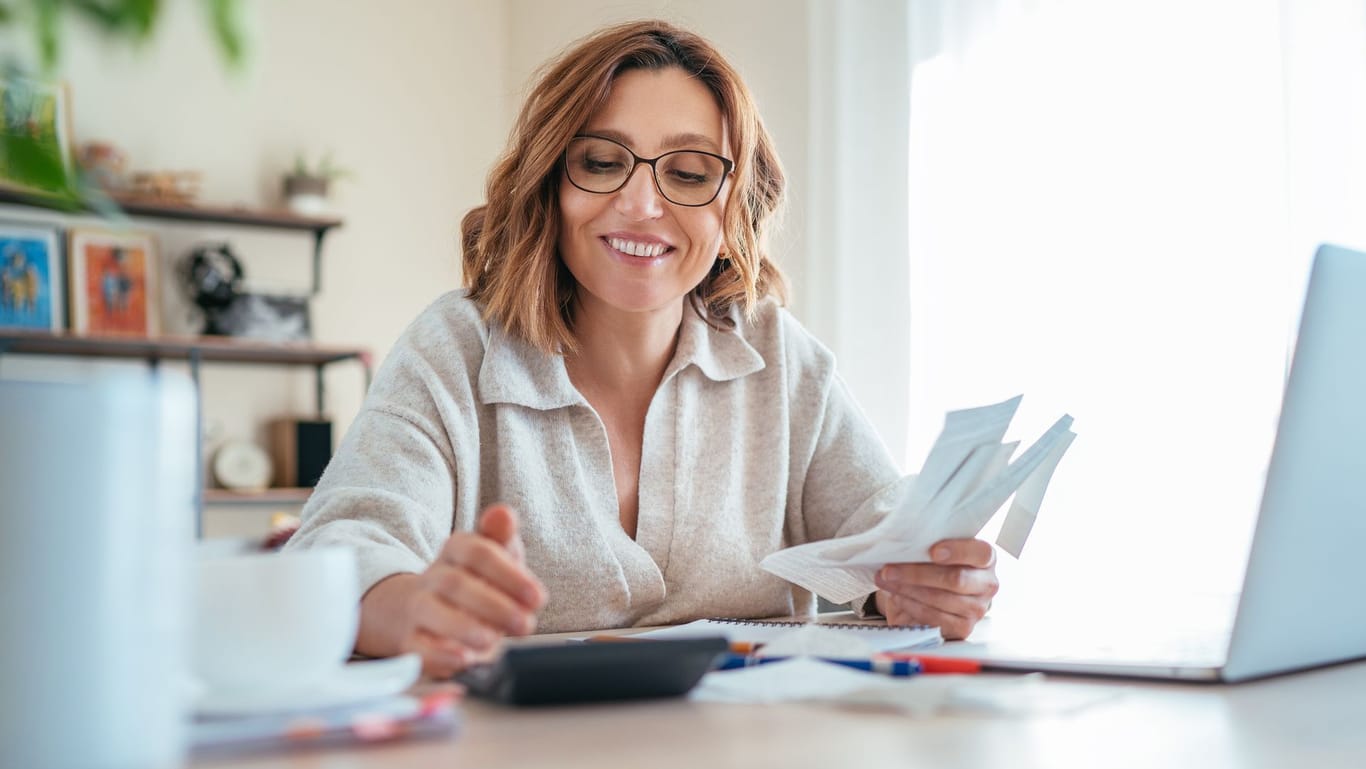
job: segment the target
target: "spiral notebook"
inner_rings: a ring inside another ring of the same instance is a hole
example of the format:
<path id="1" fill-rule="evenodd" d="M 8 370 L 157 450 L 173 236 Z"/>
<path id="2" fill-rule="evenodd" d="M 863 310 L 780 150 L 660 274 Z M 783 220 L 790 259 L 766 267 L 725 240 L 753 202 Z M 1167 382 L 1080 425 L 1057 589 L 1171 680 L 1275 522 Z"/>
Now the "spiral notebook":
<path id="1" fill-rule="evenodd" d="M 817 623 L 781 620 L 751 620 L 714 618 L 698 620 L 687 624 L 658 629 L 634 635 L 633 638 L 665 639 L 678 639 L 723 636 L 731 643 L 764 644 L 807 624 L 818 624 L 822 627 L 855 637 L 877 652 L 937 645 L 943 641 L 939 628 L 931 626 L 902 626 L 867 623 L 843 623 L 823 622 Z"/>

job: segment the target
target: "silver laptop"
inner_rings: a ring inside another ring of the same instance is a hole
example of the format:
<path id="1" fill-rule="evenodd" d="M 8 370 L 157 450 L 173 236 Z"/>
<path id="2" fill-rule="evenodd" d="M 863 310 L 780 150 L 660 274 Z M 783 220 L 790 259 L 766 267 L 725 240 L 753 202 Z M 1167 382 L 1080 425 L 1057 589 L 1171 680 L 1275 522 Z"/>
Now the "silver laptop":
<path id="1" fill-rule="evenodd" d="M 1142 628 L 1122 628 L 1097 622 L 1111 638 L 1057 634 L 1050 637 L 1013 637 L 1008 623 L 989 628 L 988 641 L 951 644 L 938 650 L 940 654 L 979 658 L 986 667 L 1018 670 L 1233 682 L 1366 657 L 1366 573 L 1359 561 L 1366 538 L 1366 254 L 1325 244 L 1316 252 L 1241 594 L 1197 609 L 1197 614 L 1213 621 L 1214 626 L 1202 628 L 1185 623 L 1148 623 Z M 1177 630 L 1182 637 L 1166 638 L 1163 630 Z"/>

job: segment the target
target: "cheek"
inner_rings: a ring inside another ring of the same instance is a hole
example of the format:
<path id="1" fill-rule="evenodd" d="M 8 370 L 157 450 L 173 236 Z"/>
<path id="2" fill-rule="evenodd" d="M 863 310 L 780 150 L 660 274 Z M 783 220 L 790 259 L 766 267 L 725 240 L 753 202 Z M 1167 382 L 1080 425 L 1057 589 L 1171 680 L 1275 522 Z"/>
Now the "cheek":
<path id="1" fill-rule="evenodd" d="M 687 221 L 686 228 L 693 249 L 714 256 L 720 251 L 724 244 L 723 231 L 723 220 L 721 212 L 708 209 L 704 211 L 699 211 Z"/>
<path id="2" fill-rule="evenodd" d="M 569 185 L 567 181 L 562 181 L 558 197 L 559 217 L 560 221 L 558 237 L 562 249 L 570 243 L 578 231 L 597 215 L 596 202 L 580 191 Z"/>
<path id="3" fill-rule="evenodd" d="M 725 215 L 731 186 L 727 184 L 712 206 L 708 208 L 710 224 L 713 234 L 710 244 L 713 248 L 713 253 L 718 253 L 722 250 L 730 250 L 724 238 Z"/>

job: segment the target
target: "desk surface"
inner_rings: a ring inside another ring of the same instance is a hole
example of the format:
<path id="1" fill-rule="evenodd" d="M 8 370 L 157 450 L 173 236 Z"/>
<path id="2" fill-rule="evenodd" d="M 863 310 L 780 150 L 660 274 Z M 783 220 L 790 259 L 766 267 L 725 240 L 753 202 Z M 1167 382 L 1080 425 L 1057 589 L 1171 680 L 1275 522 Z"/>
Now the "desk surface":
<path id="1" fill-rule="evenodd" d="M 450 739 L 193 764 L 198 769 L 218 767 L 237 769 L 427 769 L 435 767 L 585 767 L 628 766 L 714 768 L 732 766 L 832 767 L 1087 767 L 1366 767 L 1366 661 L 1236 685 L 1154 683 L 1085 678 L 1050 678 L 1119 692 L 1117 696 L 1066 715 L 1002 716 L 963 714 L 928 717 L 851 710 L 816 704 L 759 705 L 701 704 L 683 700 L 519 710 L 475 702 L 465 703 L 461 730 Z"/>

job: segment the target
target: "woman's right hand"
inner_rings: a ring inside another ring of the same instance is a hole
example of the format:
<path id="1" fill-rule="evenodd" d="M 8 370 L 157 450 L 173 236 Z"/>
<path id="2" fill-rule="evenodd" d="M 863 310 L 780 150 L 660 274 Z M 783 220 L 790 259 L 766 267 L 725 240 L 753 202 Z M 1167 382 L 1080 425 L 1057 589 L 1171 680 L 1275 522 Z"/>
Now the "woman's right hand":
<path id="1" fill-rule="evenodd" d="M 435 562 L 420 575 L 398 575 L 377 585 L 376 589 L 390 587 L 399 594 L 384 590 L 402 603 L 398 614 L 398 651 L 421 654 L 425 675 L 444 679 L 469 665 L 490 659 L 502 637 L 527 635 L 535 631 L 536 613 L 546 602 L 546 590 L 525 566 L 515 511 L 505 505 L 494 505 L 482 512 L 475 532 L 455 532 L 444 544 Z"/>

